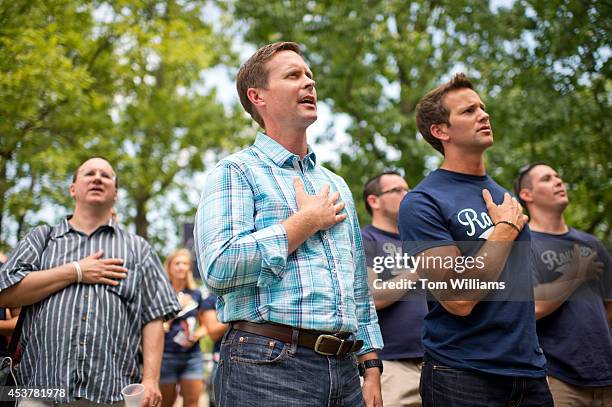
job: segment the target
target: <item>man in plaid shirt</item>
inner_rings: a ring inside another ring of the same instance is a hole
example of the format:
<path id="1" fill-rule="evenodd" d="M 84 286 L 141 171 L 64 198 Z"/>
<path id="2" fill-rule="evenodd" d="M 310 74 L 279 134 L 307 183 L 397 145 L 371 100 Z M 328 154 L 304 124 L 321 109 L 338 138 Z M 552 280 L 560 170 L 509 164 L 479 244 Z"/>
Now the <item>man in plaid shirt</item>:
<path id="1" fill-rule="evenodd" d="M 220 366 L 214 383 L 218 406 L 254 405 L 271 406 L 307 405 L 321 406 L 381 406 L 380 377 L 382 366 L 376 352 L 383 344 L 372 299 L 368 291 L 366 270 L 359 226 L 350 190 L 341 178 L 317 164 L 316 157 L 306 139 L 306 130 L 317 118 L 315 80 L 296 43 L 282 42 L 267 45 L 258 50 L 240 69 L 237 80 L 238 93 L 244 107 L 265 131 L 258 133 L 253 146 L 220 161 L 207 179 L 196 217 L 195 238 L 198 262 L 210 290 L 218 297 L 218 320 L 232 324 L 222 343 Z M 365 377 L 361 389 L 358 371 Z"/>

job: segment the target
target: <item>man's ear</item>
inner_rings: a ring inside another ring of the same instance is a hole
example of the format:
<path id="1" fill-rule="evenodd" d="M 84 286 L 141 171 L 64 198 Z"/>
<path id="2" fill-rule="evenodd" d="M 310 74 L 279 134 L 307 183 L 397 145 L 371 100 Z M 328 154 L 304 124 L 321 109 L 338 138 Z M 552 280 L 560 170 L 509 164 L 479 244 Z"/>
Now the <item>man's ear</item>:
<path id="1" fill-rule="evenodd" d="M 76 194 L 75 187 L 74 183 L 72 183 L 70 187 L 70 194 L 73 199 L 74 199 Z"/>
<path id="2" fill-rule="evenodd" d="M 432 124 L 430 127 L 430 131 L 433 136 L 441 141 L 447 141 L 449 140 L 448 131 L 447 133 L 448 127 L 448 125 L 444 123 L 439 123 L 441 124 Z"/>
<path id="3" fill-rule="evenodd" d="M 526 188 L 522 188 L 519 192 L 519 196 L 523 202 L 528 203 L 529 203 L 533 202 L 532 191 Z"/>
<path id="4" fill-rule="evenodd" d="M 370 208 L 375 209 L 373 208 L 378 208 L 378 197 L 375 195 L 372 194 L 367 196 L 367 201 L 370 206 Z"/>
<path id="5" fill-rule="evenodd" d="M 255 106 L 261 106 L 265 105 L 265 101 L 263 97 L 263 93 L 261 88 L 248 88 L 247 92 L 247 96 L 251 103 Z"/>

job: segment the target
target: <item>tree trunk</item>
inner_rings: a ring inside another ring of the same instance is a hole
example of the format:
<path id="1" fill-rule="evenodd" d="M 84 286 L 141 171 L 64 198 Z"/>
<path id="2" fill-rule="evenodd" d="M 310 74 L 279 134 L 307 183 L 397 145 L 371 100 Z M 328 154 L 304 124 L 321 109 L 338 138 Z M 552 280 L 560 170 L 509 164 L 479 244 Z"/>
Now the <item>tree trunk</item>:
<path id="1" fill-rule="evenodd" d="M 148 228 L 149 224 L 146 217 L 147 213 L 146 207 L 148 199 L 144 198 L 137 198 L 136 205 L 136 211 L 137 209 L 136 215 L 134 221 L 136 228 L 136 233 L 145 239 L 148 239 Z"/>
<path id="2" fill-rule="evenodd" d="M 7 174 L 7 170 L 8 160 L 4 157 L 0 157 L 0 168 L 0 246 L 4 245 L 3 233 L 3 229 L 5 217 L 5 204 L 7 196 L 8 185 L 8 181 L 6 178 Z"/>

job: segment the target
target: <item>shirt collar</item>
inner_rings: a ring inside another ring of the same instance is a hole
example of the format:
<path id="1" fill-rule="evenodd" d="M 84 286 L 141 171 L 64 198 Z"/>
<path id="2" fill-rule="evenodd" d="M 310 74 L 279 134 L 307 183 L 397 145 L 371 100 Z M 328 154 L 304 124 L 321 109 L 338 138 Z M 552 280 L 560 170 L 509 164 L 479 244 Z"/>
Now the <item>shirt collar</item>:
<path id="1" fill-rule="evenodd" d="M 66 234 L 71 231 L 78 232 L 72 226 L 69 222 L 73 215 L 71 214 L 63 218 L 61 222 L 58 225 L 54 226 L 50 236 L 53 238 L 57 238 L 62 236 Z M 109 228 L 115 232 L 118 225 L 111 217 L 107 224 L 100 226 L 97 230 L 101 228 Z"/>
<path id="2" fill-rule="evenodd" d="M 295 160 L 299 160 L 299 156 L 290 152 L 277 142 L 263 133 L 259 132 L 258 131 L 254 145 L 260 152 L 268 157 L 279 167 L 292 166 Z M 313 168 L 316 164 L 316 156 L 311 146 L 308 144 L 308 152 L 302 161 L 306 168 Z"/>

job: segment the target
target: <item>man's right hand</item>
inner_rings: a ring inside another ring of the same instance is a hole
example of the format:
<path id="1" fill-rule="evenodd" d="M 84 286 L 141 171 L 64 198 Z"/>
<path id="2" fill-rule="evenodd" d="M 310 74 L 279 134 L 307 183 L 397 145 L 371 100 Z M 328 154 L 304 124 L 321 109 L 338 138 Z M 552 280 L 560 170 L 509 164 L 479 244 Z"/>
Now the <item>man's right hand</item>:
<path id="1" fill-rule="evenodd" d="M 306 218 L 308 223 L 315 227 L 317 231 L 328 229 L 347 218 L 346 213 L 340 213 L 344 208 L 344 202 L 336 203 L 340 197 L 340 193 L 336 191 L 329 197 L 330 185 L 326 183 L 317 195 L 309 195 L 305 190 L 302 181 L 296 177 L 294 179 L 294 186 L 296 193 L 296 201 L 298 209 L 298 213 L 302 213 Z"/>
<path id="2" fill-rule="evenodd" d="M 603 263 L 597 260 L 597 252 L 593 250 L 589 255 L 585 256 L 581 254 L 581 246 L 576 244 L 573 247 L 572 256 L 572 260 L 570 264 L 571 270 L 575 271 L 578 279 L 582 278 L 586 280 L 595 280 L 599 279 L 601 274 L 603 273 L 604 267 Z"/>
<path id="3" fill-rule="evenodd" d="M 88 284 L 104 284 L 116 286 L 120 283 L 113 279 L 123 279 L 127 277 L 128 269 L 122 266 L 124 262 L 123 259 L 102 259 L 104 252 L 102 251 L 98 251 L 92 255 L 78 262 L 81 268 L 82 274 L 82 282 Z"/>
<path id="4" fill-rule="evenodd" d="M 521 206 L 515 198 L 511 197 L 509 193 L 505 192 L 503 201 L 500 205 L 495 204 L 490 193 L 487 189 L 483 189 L 482 194 L 484 200 L 487 208 L 487 211 L 494 225 L 498 224 L 500 222 L 510 222 L 518 228 L 518 232 L 520 232 L 528 221 L 528 217 L 524 214 Z M 512 225 L 506 224 L 507 228 L 512 228 Z"/>

